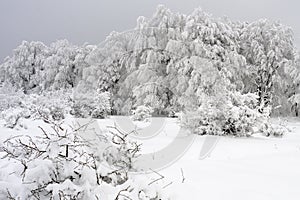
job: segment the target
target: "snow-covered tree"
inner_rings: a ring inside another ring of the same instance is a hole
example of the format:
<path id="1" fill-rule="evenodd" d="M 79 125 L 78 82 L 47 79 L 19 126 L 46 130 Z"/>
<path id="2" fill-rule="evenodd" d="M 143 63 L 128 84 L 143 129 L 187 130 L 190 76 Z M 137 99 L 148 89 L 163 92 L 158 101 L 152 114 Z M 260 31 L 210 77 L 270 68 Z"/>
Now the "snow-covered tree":
<path id="1" fill-rule="evenodd" d="M 272 101 L 274 96 L 274 92 L 280 88 L 281 83 L 286 82 L 284 70 L 289 65 L 294 67 L 295 53 L 295 48 L 293 44 L 293 34 L 291 29 L 277 22 L 271 22 L 267 20 L 259 20 L 257 21 L 246 25 L 242 31 L 240 42 L 241 54 L 244 55 L 252 73 L 252 77 L 255 81 L 255 85 L 254 89 L 257 90 L 259 98 L 259 103 L 262 109 L 272 104 Z"/>
<path id="2" fill-rule="evenodd" d="M 299 67 L 296 50 L 293 44 L 293 34 L 289 28 L 279 23 L 266 20 L 260 20 L 250 23 L 232 21 L 226 18 L 215 18 L 200 9 L 195 9 L 191 14 L 187 15 L 172 12 L 164 6 L 159 6 L 151 18 L 139 17 L 135 29 L 119 33 L 113 31 L 105 41 L 96 47 L 88 45 L 76 46 L 64 40 L 56 42 L 47 47 L 39 43 L 25 43 L 21 45 L 13 56 L 9 58 L 1 65 L 0 70 L 3 74 L 0 79 L 10 82 L 18 88 L 33 92 L 42 89 L 76 88 L 81 91 L 96 93 L 98 89 L 102 92 L 108 92 L 112 95 L 110 99 L 113 114 L 129 114 L 132 109 L 139 105 L 150 105 L 157 114 L 164 114 L 170 110 L 181 111 L 186 108 L 185 101 L 196 100 L 188 95 L 196 96 L 193 92 L 187 92 L 193 87 L 200 87 L 200 81 L 196 80 L 213 74 L 197 73 L 206 63 L 217 75 L 222 74 L 229 83 L 231 90 L 243 93 L 256 93 L 259 97 L 258 103 L 262 112 L 270 106 L 277 108 L 270 111 L 274 114 L 289 114 L 296 106 L 293 96 L 299 93 Z M 33 66 L 27 64 L 33 60 Z"/>
<path id="3" fill-rule="evenodd" d="M 44 52 L 46 47 L 43 43 L 39 42 L 31 42 L 23 41 L 22 44 L 15 49 L 11 58 L 7 58 L 4 64 L 0 67 L 3 68 L 5 80 L 6 81 L 11 83 L 18 88 L 23 89 L 26 93 L 26 91 L 37 87 L 40 76 L 39 72 L 42 68 L 43 62 L 45 58 Z"/>
<path id="4" fill-rule="evenodd" d="M 87 65 L 85 58 L 94 48 L 94 46 L 85 45 L 80 47 L 72 45 L 66 40 L 61 40 L 51 44 L 49 47 L 40 42 L 22 42 L 22 44 L 15 49 L 12 56 L 7 58 L 0 68 L 3 74 L 2 73 L 1 79 L 6 82 L 13 84 L 16 88 L 24 90 L 25 93 L 32 92 L 40 92 L 44 90 L 54 89 L 71 88 L 76 86 L 82 75 L 82 71 Z"/>

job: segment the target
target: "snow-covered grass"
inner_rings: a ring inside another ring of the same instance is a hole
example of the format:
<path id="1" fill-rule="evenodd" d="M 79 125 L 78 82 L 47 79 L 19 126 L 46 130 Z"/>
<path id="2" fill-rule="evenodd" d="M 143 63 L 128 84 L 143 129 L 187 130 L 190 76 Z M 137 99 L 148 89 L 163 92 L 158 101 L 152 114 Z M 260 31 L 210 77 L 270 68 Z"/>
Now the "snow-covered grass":
<path id="1" fill-rule="evenodd" d="M 216 146 L 211 152 L 209 156 L 204 159 L 199 159 L 200 150 L 207 136 L 196 136 L 195 140 L 191 146 L 179 160 L 159 171 L 148 174 L 137 174 L 133 175 L 137 180 L 147 176 L 151 181 L 159 178 L 158 173 L 165 177 L 155 183 L 162 185 L 163 193 L 171 194 L 170 199 L 200 199 L 217 200 L 222 199 L 239 200 L 268 199 L 273 200 L 285 199 L 294 200 L 299 199 L 300 195 L 299 185 L 300 181 L 300 120 L 293 118 L 287 119 L 286 127 L 291 131 L 281 138 L 267 137 L 257 134 L 248 138 L 220 137 Z M 171 119 L 167 118 L 165 122 L 165 126 L 161 132 L 148 140 L 142 140 L 137 142 L 142 143 L 141 149 L 141 153 L 155 152 L 170 144 L 180 129 L 177 119 Z M 0 127 L 0 141 L 1 143 L 10 136 L 22 134 L 37 135 L 41 133 L 37 126 L 48 127 L 41 120 L 33 121 L 28 120 L 23 123 L 27 124 L 28 129 L 14 130 L 6 128 Z M 113 125 L 113 116 L 109 119 L 104 119 L 98 120 L 98 123 L 104 125 Z M 141 121 L 137 125 L 140 127 L 144 127 Z M 67 123 L 72 122 L 68 118 Z M 279 123 L 276 119 L 273 123 Z"/>

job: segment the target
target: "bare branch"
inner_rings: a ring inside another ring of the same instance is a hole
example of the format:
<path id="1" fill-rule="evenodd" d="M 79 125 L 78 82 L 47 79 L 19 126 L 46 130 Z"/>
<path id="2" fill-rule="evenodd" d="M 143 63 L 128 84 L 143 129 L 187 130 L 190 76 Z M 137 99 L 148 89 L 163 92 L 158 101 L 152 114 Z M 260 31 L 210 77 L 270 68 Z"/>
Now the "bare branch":
<path id="1" fill-rule="evenodd" d="M 184 183 L 185 179 L 182 167 L 181 169 L 182 181 L 182 183 Z"/>
<path id="2" fill-rule="evenodd" d="M 121 193 L 124 192 L 129 191 L 130 187 L 129 185 L 128 187 L 119 191 L 115 199 L 115 200 L 119 200 L 119 197 L 122 196 L 128 199 L 133 200 L 131 198 Z"/>
<path id="3" fill-rule="evenodd" d="M 164 176 L 157 172 L 151 169 L 150 170 L 159 176 L 159 178 L 154 180 L 148 184 L 149 186 L 154 183 L 165 178 Z"/>
<path id="4" fill-rule="evenodd" d="M 164 189 L 174 183 L 172 182 L 171 182 L 166 185 L 161 188 Z"/>

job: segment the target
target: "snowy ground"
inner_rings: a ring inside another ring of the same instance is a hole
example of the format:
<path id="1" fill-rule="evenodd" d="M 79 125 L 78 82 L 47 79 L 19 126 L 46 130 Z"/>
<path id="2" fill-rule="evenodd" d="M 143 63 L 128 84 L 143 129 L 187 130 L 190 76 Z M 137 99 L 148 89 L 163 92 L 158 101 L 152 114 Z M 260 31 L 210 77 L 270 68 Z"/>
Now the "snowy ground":
<path id="1" fill-rule="evenodd" d="M 192 145 L 182 157 L 171 165 L 158 172 L 166 178 L 156 183 L 165 186 L 164 191 L 170 194 L 171 199 L 197 199 L 220 200 L 218 199 L 239 200 L 268 199 L 273 200 L 280 199 L 299 200 L 300 194 L 300 121 L 295 119 L 289 119 L 287 125 L 291 131 L 282 138 L 265 137 L 260 135 L 256 135 L 250 138 L 241 138 L 221 137 L 216 146 L 207 158 L 203 159 L 199 159 L 199 155 L 202 145 L 207 136 L 198 136 Z M 161 133 L 148 140 L 143 140 L 142 151 L 144 153 L 157 151 L 170 143 L 180 128 L 175 119 L 167 119 L 166 124 Z M 35 135 L 40 133 L 38 126 L 45 126 L 41 121 L 27 121 L 28 129 L 13 130 L 0 127 L 0 143 L 12 135 L 26 134 Z M 112 124 L 112 119 L 98 120 L 99 125 Z M 153 179 L 158 178 L 156 173 L 146 175 Z M 138 126 L 143 127 L 146 125 L 139 122 Z"/>
<path id="2" fill-rule="evenodd" d="M 221 139 L 209 157 L 203 160 L 198 160 L 199 152 L 199 147 L 204 142 L 204 137 L 198 137 L 189 151 L 177 162 L 172 166 L 162 171 L 165 176 L 174 178 L 174 184 L 170 186 L 169 190 L 174 191 L 178 191 L 175 196 L 179 199 L 244 199 L 242 200 L 251 199 L 300 199 L 300 189 L 299 191 L 300 182 L 300 122 L 289 122 L 289 128 L 293 131 L 282 138 L 267 138 L 263 137 L 243 138 L 221 138 Z M 185 179 L 184 183 L 181 183 L 181 177 L 180 168 L 182 168 L 184 173 Z"/>

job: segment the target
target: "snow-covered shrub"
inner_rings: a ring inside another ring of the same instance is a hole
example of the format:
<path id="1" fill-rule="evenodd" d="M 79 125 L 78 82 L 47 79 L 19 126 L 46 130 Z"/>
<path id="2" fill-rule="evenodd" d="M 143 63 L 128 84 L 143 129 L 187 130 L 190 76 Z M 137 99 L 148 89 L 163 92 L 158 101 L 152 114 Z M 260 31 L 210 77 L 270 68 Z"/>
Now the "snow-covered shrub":
<path id="1" fill-rule="evenodd" d="M 97 94 L 95 97 L 94 103 L 95 105 L 95 109 L 92 113 L 92 117 L 95 118 L 103 118 L 107 116 L 111 110 L 110 99 L 110 93 L 106 92 L 100 92 L 98 89 Z"/>
<path id="2" fill-rule="evenodd" d="M 257 123 L 264 117 L 258 110 L 256 104 L 257 106 L 257 102 L 258 96 L 254 94 L 248 93 L 250 94 L 243 94 L 243 95 L 238 92 L 234 92 L 230 94 L 232 104 L 228 107 L 228 112 L 225 112 L 225 122 L 222 128 L 222 131 L 227 135 L 234 135 L 245 136 L 250 135 L 254 133 L 254 129 L 252 129 L 256 126 L 261 126 L 261 125 Z"/>
<path id="3" fill-rule="evenodd" d="M 169 111 L 168 109 L 168 117 L 172 118 L 176 118 L 177 116 L 176 117 L 176 112 L 175 111 L 170 109 Z"/>
<path id="4" fill-rule="evenodd" d="M 262 126 L 260 130 L 265 136 L 269 136 L 280 137 L 287 133 L 288 131 L 288 129 L 284 126 L 280 124 L 265 123 L 264 126 Z"/>
<path id="5" fill-rule="evenodd" d="M 277 137 L 281 137 L 287 133 L 291 131 L 287 126 L 287 125 L 286 121 L 279 118 L 277 119 L 272 118 L 268 117 L 264 117 L 262 122 L 260 122 L 261 125 L 259 131 L 263 133 L 263 135 L 268 136 L 266 137 L 272 136 Z"/>
<path id="6" fill-rule="evenodd" d="M 133 111 L 133 120 L 140 121 L 148 120 L 150 118 L 153 111 L 152 108 L 148 107 L 149 106 L 145 106 L 141 105 L 143 106 L 139 106 L 134 110 Z"/>
<path id="7" fill-rule="evenodd" d="M 10 108 L 2 112 L 1 113 L 1 118 L 4 119 L 5 124 L 4 125 L 5 127 L 10 128 L 26 128 L 26 125 L 21 121 L 25 118 L 29 118 L 30 117 L 30 113 L 27 109 L 21 108 Z"/>
<path id="8" fill-rule="evenodd" d="M 147 191 L 154 191 L 151 186 L 135 181 L 128 173 L 136 154 L 138 151 L 138 145 L 128 140 L 125 135 L 118 135 L 117 131 L 112 130 L 108 132 L 110 135 L 100 134 L 105 143 L 109 145 L 111 150 L 105 152 L 97 151 L 97 145 L 94 146 L 89 142 L 81 137 L 78 131 L 82 130 L 87 126 L 74 127 L 71 131 L 62 125 L 52 124 L 52 130 L 44 129 L 41 128 L 42 136 L 33 137 L 26 135 L 13 137 L 5 141 L 0 149 L 0 153 L 4 155 L 0 161 L 0 199 L 18 199 L 22 200 L 29 199 L 95 199 L 140 199 L 141 193 L 147 197 Z M 155 190 L 154 196 L 150 198 L 154 200 L 162 199 L 160 192 Z M 108 164 L 111 168 L 105 168 Z M 110 134 L 111 131 L 115 132 L 115 134 Z M 144 184 L 147 188 L 140 186 Z"/>
<path id="9" fill-rule="evenodd" d="M 57 121 L 61 120 L 65 118 L 65 115 L 64 108 L 62 108 L 59 106 L 54 106 L 50 107 L 50 109 L 44 110 L 42 110 L 47 112 L 45 114 L 49 116 L 54 120 Z"/>
<path id="10" fill-rule="evenodd" d="M 38 95 L 39 94 L 32 94 L 27 97 L 23 103 L 25 108 L 26 106 L 31 112 L 33 117 L 37 118 L 41 117 L 46 118 L 57 121 L 61 120 L 65 118 L 65 114 L 69 114 L 71 107 L 71 103 L 70 98 L 71 92 L 67 90 L 57 90 L 59 91 L 54 91 L 44 92 Z"/>
<path id="11" fill-rule="evenodd" d="M 264 116 L 260 113 L 256 107 L 257 101 L 257 96 L 253 94 L 245 94 L 243 95 L 237 92 L 232 92 L 228 97 L 226 103 L 220 104 L 216 104 L 216 101 L 212 101 L 208 99 L 195 111 L 189 112 L 184 115 L 182 121 L 183 125 L 193 130 L 194 133 L 204 135 L 206 134 L 211 135 L 226 135 L 243 136 L 247 136 L 253 134 L 255 130 L 252 128 L 262 126 L 259 123 Z"/>
<path id="12" fill-rule="evenodd" d="M 12 85 L 8 83 L 4 83 L 0 88 L 0 112 L 6 110 L 10 108 L 14 108 L 20 106 L 21 103 L 24 97 L 24 93 L 22 91 L 15 89 Z"/>
<path id="13" fill-rule="evenodd" d="M 188 112 L 183 115 L 182 122 L 183 126 L 187 127 L 197 134 L 204 135 L 206 134 L 211 135 L 220 135 L 243 136 L 249 136 L 255 133 L 261 133 L 267 136 L 281 136 L 289 131 L 287 129 L 283 124 L 277 125 L 270 123 L 270 107 L 264 108 L 263 113 L 259 112 L 259 108 L 257 105 L 258 96 L 252 93 L 244 94 L 237 92 L 230 92 L 228 96 L 227 101 L 222 104 L 215 104 L 208 99 L 196 111 Z"/>
<path id="14" fill-rule="evenodd" d="M 0 87 L 0 118 L 4 119 L 5 124 L 4 125 L 8 128 L 14 128 L 19 125 L 21 125 L 20 120 L 23 116 L 24 114 L 27 116 L 27 112 L 26 115 L 24 111 L 24 109 L 20 107 L 25 96 L 23 92 L 20 91 L 15 89 L 11 84 L 5 83 Z"/>
<path id="15" fill-rule="evenodd" d="M 5 109 L 1 112 L 0 116 L 5 122 L 5 126 L 9 128 L 13 128 L 17 126 L 19 121 L 24 118 L 39 119 L 46 119 L 50 120 L 59 121 L 65 118 L 65 114 L 70 112 L 71 103 L 69 97 L 71 93 L 68 91 L 50 91 L 48 92 L 44 92 L 40 94 L 30 94 L 24 95 L 26 94 L 15 93 L 15 95 L 7 95 L 6 100 L 12 97 L 12 102 L 18 102 L 17 104 L 13 103 L 12 104 L 8 104 L 4 107 Z"/>
<path id="16" fill-rule="evenodd" d="M 98 118 L 105 118 L 109 113 L 111 109 L 110 102 L 110 95 L 108 92 L 104 92 L 96 91 L 98 92 L 90 93 L 75 93 L 73 99 L 73 103 L 71 113 L 73 115 L 76 117 L 85 118 L 89 117 Z"/>
<path id="17" fill-rule="evenodd" d="M 180 121 L 183 126 L 188 128 L 190 129 L 197 134 L 202 134 L 200 135 L 208 134 L 215 135 L 221 131 L 217 124 L 218 123 L 214 121 L 217 119 L 218 115 L 215 109 L 208 105 L 203 105 L 200 107 L 195 111 L 186 111 Z M 216 129 L 218 128 L 219 130 Z"/>

